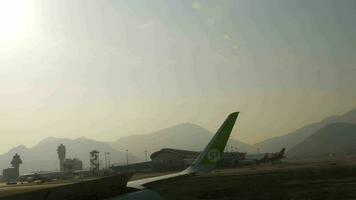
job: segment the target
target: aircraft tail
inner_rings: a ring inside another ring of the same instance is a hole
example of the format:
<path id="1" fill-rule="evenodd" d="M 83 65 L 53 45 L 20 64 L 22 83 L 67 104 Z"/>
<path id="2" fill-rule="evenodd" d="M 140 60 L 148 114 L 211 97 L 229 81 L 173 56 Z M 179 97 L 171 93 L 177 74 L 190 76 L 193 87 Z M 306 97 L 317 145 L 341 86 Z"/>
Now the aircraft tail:
<path id="1" fill-rule="evenodd" d="M 230 114 L 218 130 L 214 136 L 205 148 L 195 160 L 190 167 L 188 167 L 185 171 L 185 172 L 190 173 L 194 173 L 207 172 L 213 169 L 216 165 L 216 164 L 220 159 L 223 155 L 224 150 L 230 135 L 233 128 L 239 112 L 235 112 Z"/>
<path id="2" fill-rule="evenodd" d="M 283 148 L 282 149 L 280 152 L 280 155 L 283 156 L 284 156 L 285 150 L 287 149 Z"/>

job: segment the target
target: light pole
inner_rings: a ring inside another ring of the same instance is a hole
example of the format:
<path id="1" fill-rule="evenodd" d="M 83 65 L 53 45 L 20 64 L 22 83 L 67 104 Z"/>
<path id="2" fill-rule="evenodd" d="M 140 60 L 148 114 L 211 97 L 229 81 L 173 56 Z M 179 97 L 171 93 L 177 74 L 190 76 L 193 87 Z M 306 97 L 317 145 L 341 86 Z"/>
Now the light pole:
<path id="1" fill-rule="evenodd" d="M 126 149 L 126 162 L 127 166 L 129 161 L 128 160 L 128 149 Z"/>
<path id="2" fill-rule="evenodd" d="M 145 160 L 147 163 L 148 158 L 147 160 L 147 150 L 145 150 Z"/>
<path id="3" fill-rule="evenodd" d="M 107 169 L 107 152 L 104 152 L 105 160 L 105 169 Z"/>
<path id="4" fill-rule="evenodd" d="M 110 168 L 110 152 L 106 152 L 104 153 L 105 155 L 105 168 L 108 169 Z"/>
<path id="5" fill-rule="evenodd" d="M 110 152 L 108 152 L 108 170 L 110 167 Z"/>

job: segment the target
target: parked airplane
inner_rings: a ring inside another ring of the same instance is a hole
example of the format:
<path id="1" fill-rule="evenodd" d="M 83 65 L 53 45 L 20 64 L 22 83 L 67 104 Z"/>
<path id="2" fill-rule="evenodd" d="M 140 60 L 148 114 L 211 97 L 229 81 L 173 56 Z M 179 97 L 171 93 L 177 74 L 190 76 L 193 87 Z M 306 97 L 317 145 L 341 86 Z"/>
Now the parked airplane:
<path id="1" fill-rule="evenodd" d="M 17 178 L 17 181 L 22 183 L 25 182 L 30 182 L 39 181 L 43 182 L 50 181 L 57 179 L 60 179 L 64 177 L 64 172 L 58 171 L 38 171 L 40 172 L 35 172 L 29 173 L 22 175 Z"/>
<path id="2" fill-rule="evenodd" d="M 245 165 L 251 165 L 263 163 L 274 162 L 279 161 L 286 156 L 284 156 L 285 148 L 283 148 L 280 152 L 272 153 L 264 153 L 247 155 L 245 160 L 238 160 L 238 164 Z"/>
<path id="3" fill-rule="evenodd" d="M 266 158 L 264 158 L 263 162 L 274 162 L 279 161 L 286 156 L 284 156 L 285 150 L 285 148 L 281 148 L 283 149 L 279 152 L 269 154 L 265 154 L 267 155 Z"/>

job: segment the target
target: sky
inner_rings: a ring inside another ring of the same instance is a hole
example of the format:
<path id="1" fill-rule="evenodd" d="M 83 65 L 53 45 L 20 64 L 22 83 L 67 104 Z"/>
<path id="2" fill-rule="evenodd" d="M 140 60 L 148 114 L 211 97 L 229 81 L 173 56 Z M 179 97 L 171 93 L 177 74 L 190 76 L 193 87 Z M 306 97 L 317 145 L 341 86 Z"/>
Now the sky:
<path id="1" fill-rule="evenodd" d="M 230 112 L 241 111 L 232 135 L 233 138 L 252 144 L 268 138 L 285 134 L 311 122 L 317 122 L 330 115 L 342 114 L 356 107 L 356 0 L 267 0 L 226 0 L 222 1 L 206 0 L 202 1 L 194 0 L 122 0 L 112 1 L 76 0 L 0 0 L 0 154 L 17 145 L 23 144 L 30 147 L 49 136 L 71 138 L 84 137 L 102 141 L 113 141 L 121 137 L 136 134 L 145 134 L 181 123 L 194 123 L 214 132 Z"/>

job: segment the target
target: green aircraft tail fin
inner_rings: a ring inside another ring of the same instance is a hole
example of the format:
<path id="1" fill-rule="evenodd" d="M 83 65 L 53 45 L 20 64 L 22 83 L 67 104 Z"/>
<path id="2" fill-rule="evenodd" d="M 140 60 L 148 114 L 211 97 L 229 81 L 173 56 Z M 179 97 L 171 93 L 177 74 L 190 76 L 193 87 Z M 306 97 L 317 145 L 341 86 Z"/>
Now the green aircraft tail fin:
<path id="1" fill-rule="evenodd" d="M 239 112 L 235 112 L 230 114 L 224 122 L 211 140 L 205 148 L 203 152 L 197 157 L 191 166 L 187 169 L 188 171 L 197 172 L 202 172 L 209 171 L 214 168 L 217 162 L 219 161 L 223 154 L 226 145 L 230 135 L 233 128 Z"/>

